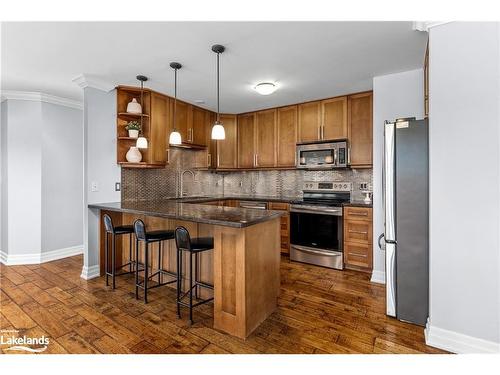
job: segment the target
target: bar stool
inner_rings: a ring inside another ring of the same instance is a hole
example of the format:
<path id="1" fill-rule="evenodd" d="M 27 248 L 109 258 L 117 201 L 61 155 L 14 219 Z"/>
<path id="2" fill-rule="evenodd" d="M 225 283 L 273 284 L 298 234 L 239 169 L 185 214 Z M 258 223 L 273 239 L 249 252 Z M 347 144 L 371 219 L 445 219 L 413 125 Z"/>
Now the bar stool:
<path id="1" fill-rule="evenodd" d="M 108 214 L 104 214 L 103 217 L 105 229 L 105 270 L 106 286 L 109 286 L 108 276 L 112 276 L 112 289 L 116 288 L 115 280 L 115 276 L 119 276 L 132 273 L 132 266 L 136 267 L 136 263 L 132 256 L 132 241 L 133 227 L 132 225 L 114 226 L 111 218 Z M 122 268 L 129 266 L 129 271 L 116 274 L 116 266 L 115 262 L 116 258 L 116 236 L 119 236 L 129 234 L 129 262 L 119 267 Z M 110 273 L 109 271 L 109 251 L 108 246 L 109 240 L 109 236 L 111 236 L 112 247 L 111 251 L 112 261 L 112 268 Z"/>
<path id="2" fill-rule="evenodd" d="M 193 308 L 202 304 L 212 301 L 214 297 L 206 299 L 193 304 L 193 289 L 195 289 L 195 298 L 198 299 L 198 288 L 202 287 L 213 290 L 213 286 L 202 282 L 198 280 L 198 255 L 205 251 L 212 250 L 214 246 L 214 241 L 213 237 L 201 237 L 191 239 L 188 230 L 184 227 L 181 226 L 176 228 L 175 233 L 175 237 L 177 249 L 177 315 L 181 319 L 180 306 L 189 307 L 189 318 L 190 324 L 193 324 L 192 312 Z M 182 251 L 189 253 L 189 287 L 188 291 L 181 295 L 182 283 Z M 192 264 L 193 254 L 195 258 L 195 273 L 194 280 L 192 275 L 193 269 Z M 189 303 L 181 301 L 189 294 Z"/>
<path id="3" fill-rule="evenodd" d="M 174 239 L 174 230 L 161 230 L 146 232 L 145 224 L 142 220 L 138 219 L 134 221 L 134 230 L 136 237 L 136 259 L 139 260 L 139 242 L 144 242 L 145 246 L 144 269 L 143 267 L 144 274 L 144 278 L 142 282 L 139 282 L 139 270 L 136 266 L 135 275 L 135 296 L 138 300 L 138 291 L 140 287 L 144 290 L 144 303 L 147 303 L 147 291 L 150 289 L 170 284 L 176 282 L 177 275 L 178 274 L 161 269 L 162 259 L 162 241 Z M 149 251 L 149 244 L 153 243 L 158 243 L 158 271 L 149 276 L 148 275 Z M 167 282 L 161 283 L 161 277 L 162 274 L 168 275 L 174 277 L 175 279 Z M 148 286 L 148 281 L 157 275 L 158 275 L 157 284 L 152 286 Z"/>

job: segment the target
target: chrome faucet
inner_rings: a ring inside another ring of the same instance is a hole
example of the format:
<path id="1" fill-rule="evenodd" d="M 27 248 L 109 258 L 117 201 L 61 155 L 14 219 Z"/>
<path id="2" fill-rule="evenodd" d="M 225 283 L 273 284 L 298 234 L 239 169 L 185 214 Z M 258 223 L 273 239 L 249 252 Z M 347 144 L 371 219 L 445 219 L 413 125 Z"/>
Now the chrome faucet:
<path id="1" fill-rule="evenodd" d="M 193 171 L 189 169 L 183 170 L 185 171 L 180 172 L 180 197 L 188 196 L 186 195 L 188 194 L 184 192 L 184 182 L 183 184 L 184 174 L 187 172 L 191 174 L 193 178 L 193 182 L 195 179 L 195 175 Z"/>

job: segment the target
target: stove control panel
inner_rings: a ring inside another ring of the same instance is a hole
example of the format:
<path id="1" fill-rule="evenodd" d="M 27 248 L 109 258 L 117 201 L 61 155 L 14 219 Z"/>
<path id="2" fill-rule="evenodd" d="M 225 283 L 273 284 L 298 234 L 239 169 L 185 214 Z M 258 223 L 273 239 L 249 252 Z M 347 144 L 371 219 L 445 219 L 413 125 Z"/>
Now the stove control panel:
<path id="1" fill-rule="evenodd" d="M 304 181 L 303 188 L 304 191 L 318 191 L 341 192 L 350 192 L 352 189 L 352 183 L 350 182 L 330 181 L 326 182 L 308 181 Z"/>

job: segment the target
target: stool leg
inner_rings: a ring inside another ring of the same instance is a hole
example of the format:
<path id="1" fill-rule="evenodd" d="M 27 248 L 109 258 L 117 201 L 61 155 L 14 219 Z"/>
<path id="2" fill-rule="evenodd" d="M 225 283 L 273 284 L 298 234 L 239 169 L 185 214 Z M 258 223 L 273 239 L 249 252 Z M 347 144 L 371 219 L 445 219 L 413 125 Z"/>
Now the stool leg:
<path id="1" fill-rule="evenodd" d="M 114 233 L 112 236 L 112 271 L 111 269 L 112 277 L 112 289 L 115 289 L 115 274 L 116 266 L 115 262 L 116 252 L 116 237 Z"/>
<path id="2" fill-rule="evenodd" d="M 182 276 L 182 253 L 179 248 L 178 250 L 177 248 L 177 314 L 179 319 L 181 318 L 180 307 L 180 303 Z"/>
<path id="3" fill-rule="evenodd" d="M 129 272 L 132 272 L 132 260 L 133 262 L 132 253 L 132 233 L 130 233 L 129 236 Z"/>
<path id="4" fill-rule="evenodd" d="M 193 323 L 192 311 L 193 307 L 193 284 L 192 265 L 192 257 L 193 255 L 190 251 L 189 254 L 190 259 L 189 266 L 189 275 L 190 281 L 189 286 L 190 284 L 189 299 L 189 319 L 191 326 Z"/>
<path id="5" fill-rule="evenodd" d="M 139 242 L 136 238 L 135 245 L 136 245 L 135 250 L 135 257 L 136 261 L 135 268 L 135 298 L 138 299 L 139 279 L 139 271 L 138 262 L 137 264 L 139 257 Z"/>
<path id="6" fill-rule="evenodd" d="M 108 234 L 106 231 L 105 236 L 105 274 L 105 278 L 106 286 L 109 286 L 108 277 Z"/>
<path id="7" fill-rule="evenodd" d="M 160 271 L 162 267 L 161 268 L 161 263 L 162 245 L 162 241 L 159 241 L 158 246 L 158 284 L 161 284 L 161 275 Z"/>
<path id="8" fill-rule="evenodd" d="M 195 299 L 198 299 L 198 263 L 198 253 L 195 253 L 195 277 L 194 275 L 195 283 Z"/>
<path id="9" fill-rule="evenodd" d="M 144 265 L 145 269 L 144 270 L 144 303 L 148 304 L 147 303 L 147 298 L 148 278 L 148 258 L 149 256 L 148 251 L 149 253 L 148 247 L 148 243 L 146 240 L 145 245 L 145 258 Z"/>

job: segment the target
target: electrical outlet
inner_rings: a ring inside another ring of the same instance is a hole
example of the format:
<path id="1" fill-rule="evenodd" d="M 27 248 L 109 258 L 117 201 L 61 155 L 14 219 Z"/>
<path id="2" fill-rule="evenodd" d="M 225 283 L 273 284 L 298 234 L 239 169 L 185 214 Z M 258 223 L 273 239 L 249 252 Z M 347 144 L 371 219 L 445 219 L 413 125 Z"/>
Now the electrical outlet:
<path id="1" fill-rule="evenodd" d="M 121 183 L 119 182 L 115 182 L 115 191 L 120 191 L 121 189 Z"/>
<path id="2" fill-rule="evenodd" d="M 360 183 L 360 190 L 367 190 L 368 188 L 368 183 L 364 182 L 366 183 Z"/>
<path id="3" fill-rule="evenodd" d="M 95 181 L 91 183 L 91 192 L 98 192 L 99 190 L 98 182 L 95 182 Z"/>

